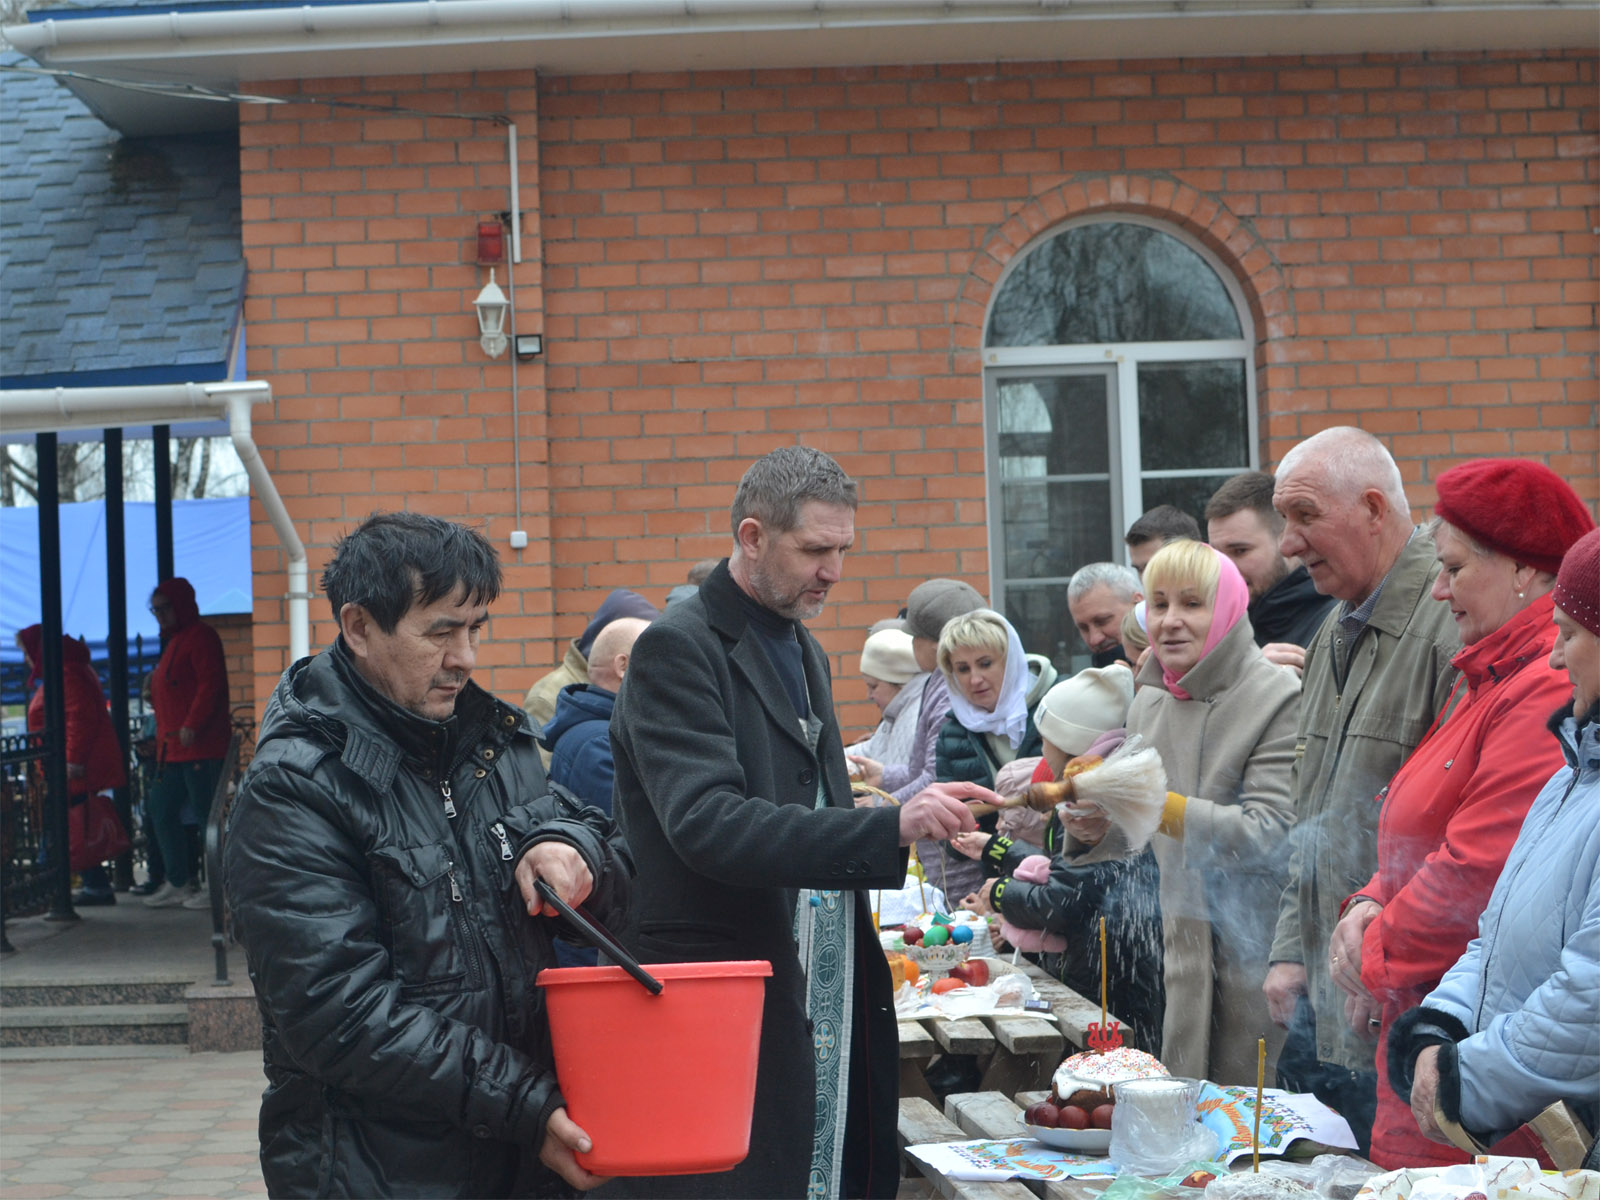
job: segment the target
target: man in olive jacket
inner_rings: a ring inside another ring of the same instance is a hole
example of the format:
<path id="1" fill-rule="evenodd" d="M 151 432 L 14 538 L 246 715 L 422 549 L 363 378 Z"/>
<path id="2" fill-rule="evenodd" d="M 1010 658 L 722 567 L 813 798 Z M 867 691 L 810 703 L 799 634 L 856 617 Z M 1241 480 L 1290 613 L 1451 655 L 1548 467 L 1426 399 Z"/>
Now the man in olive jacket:
<path id="1" fill-rule="evenodd" d="M 1277 472 L 1273 504 L 1286 520 L 1279 551 L 1302 561 L 1319 591 L 1341 600 L 1306 649 L 1292 791 L 1296 814 L 1291 856 L 1264 988 L 1273 1020 L 1290 1030 L 1278 1060 L 1281 1086 L 1314 1093 L 1346 1118 L 1366 1152 L 1376 1105 L 1376 1002 L 1348 1000 L 1332 980 L 1329 945 L 1346 899 L 1367 883 L 1376 867 L 1376 831 L 1382 791 L 1447 703 L 1457 673 L 1450 663 L 1460 644 L 1448 606 L 1429 596 L 1437 568 L 1432 541 L 1415 530 L 1398 469 L 1386 448 L 1372 435 L 1351 427 L 1334 427 L 1297 444 L 1285 457 Z"/>
<path id="2" fill-rule="evenodd" d="M 229 816 L 224 881 L 262 1015 L 266 1087 L 260 1115 L 261 1162 L 272 1196 L 488 1196 L 565 1194 L 600 1183 L 573 1156 L 591 1149 L 587 1136 L 568 1118 L 555 1080 L 538 970 L 556 962 L 534 881 L 541 878 L 572 904 L 586 900 L 604 923 L 619 920 L 628 894 L 629 862 L 605 814 L 549 792 L 526 715 L 469 682 L 481 631 L 502 579 L 493 547 L 473 530 L 416 513 L 376 514 L 341 541 L 322 581 L 341 630 L 333 647 L 288 669 L 267 708 L 256 754 Z"/>
<path id="3" fill-rule="evenodd" d="M 897 808 L 854 808 L 824 652 L 800 622 L 818 616 L 854 539 L 855 485 L 829 456 L 792 445 L 756 461 L 739 485 L 732 509 L 735 549 L 691 597 L 671 606 L 637 640 L 612 720 L 616 810 L 638 865 L 636 947 L 645 962 L 768 960 L 774 972 L 766 987 L 750 1154 L 727 1173 L 624 1181 L 607 1194 L 707 1197 L 893 1196 L 897 1186 L 897 1032 L 887 965 L 876 938 L 865 888 L 898 887 L 904 879 L 906 845 L 920 836 L 944 837 L 975 826 L 963 804 L 926 791 Z"/>

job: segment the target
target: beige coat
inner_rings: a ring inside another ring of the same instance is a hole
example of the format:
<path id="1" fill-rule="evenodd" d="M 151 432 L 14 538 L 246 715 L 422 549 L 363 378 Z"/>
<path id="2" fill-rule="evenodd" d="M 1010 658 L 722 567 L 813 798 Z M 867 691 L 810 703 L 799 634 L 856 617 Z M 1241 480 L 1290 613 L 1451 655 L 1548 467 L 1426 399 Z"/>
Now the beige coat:
<path id="1" fill-rule="evenodd" d="M 1344 994 L 1332 982 L 1328 966 L 1329 941 L 1345 900 L 1368 883 L 1376 869 L 1376 831 L 1381 794 L 1447 701 L 1457 674 L 1450 661 L 1460 647 L 1449 605 L 1430 599 L 1430 589 L 1438 567 L 1431 538 L 1415 533 L 1387 577 L 1367 629 L 1355 645 L 1342 689 L 1332 667 L 1341 604 L 1307 648 L 1294 789 L 1299 823 L 1271 955 L 1273 961 L 1304 963 L 1315 1017 L 1318 1059 L 1357 1071 L 1374 1071 L 1374 1046 L 1351 1031 L 1344 1018 Z"/>
<path id="2" fill-rule="evenodd" d="M 1140 734 L 1161 753 L 1170 790 L 1188 797 L 1180 840 L 1158 833 L 1152 843 L 1160 869 L 1166 999 L 1161 1058 L 1173 1074 L 1244 1086 L 1256 1082 L 1258 1037 L 1268 1038 L 1268 1082 L 1284 1033 L 1270 1019 L 1261 987 L 1285 874 L 1288 832 L 1295 819 L 1290 792 L 1300 688 L 1295 672 L 1269 663 L 1255 644 L 1249 618 L 1244 618 L 1179 682 L 1192 698 L 1182 701 L 1167 691 L 1154 655 L 1146 663 L 1128 719 L 1129 732 Z"/>
<path id="3" fill-rule="evenodd" d="M 526 695 L 523 706 L 534 726 L 536 733 L 542 732 L 554 715 L 558 696 L 562 689 L 574 683 L 587 683 L 587 658 L 578 650 L 575 638 L 569 644 L 560 666 L 534 683 Z M 546 769 L 550 765 L 552 753 L 541 745 L 540 754 Z"/>

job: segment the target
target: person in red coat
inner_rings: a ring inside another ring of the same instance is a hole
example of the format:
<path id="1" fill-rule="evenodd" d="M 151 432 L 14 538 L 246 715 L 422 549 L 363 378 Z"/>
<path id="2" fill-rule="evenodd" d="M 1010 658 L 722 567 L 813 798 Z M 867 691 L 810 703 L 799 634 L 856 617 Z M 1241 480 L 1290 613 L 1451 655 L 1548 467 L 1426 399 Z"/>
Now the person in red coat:
<path id="1" fill-rule="evenodd" d="M 151 698 L 156 720 L 157 768 L 147 798 L 149 817 L 166 869 L 166 882 L 144 901 L 150 907 L 209 907 L 209 900 L 192 879 L 186 825 L 205 822 L 231 736 L 228 681 L 222 641 L 214 629 L 200 620 L 193 588 L 185 578 L 177 577 L 159 583 L 150 599 L 150 610 L 156 618 L 164 640 L 161 655 L 151 677 Z"/>
<path id="2" fill-rule="evenodd" d="M 112 725 L 100 681 L 92 666 L 88 649 L 84 642 L 63 635 L 62 646 L 65 735 L 69 805 L 81 804 L 88 795 L 125 786 L 127 779 L 122 749 Z M 40 731 L 45 725 L 43 670 L 43 631 L 37 623 L 18 631 L 17 640 L 29 669 L 28 687 L 38 683 L 27 706 L 27 729 Z M 83 872 L 84 889 L 73 897 L 75 905 L 113 905 L 116 899 L 102 865 Z"/>
<path id="3" fill-rule="evenodd" d="M 1548 778 L 1562 765 L 1560 746 L 1546 733 L 1546 722 L 1568 699 L 1570 684 L 1548 661 L 1555 636 L 1551 590 L 1565 550 L 1595 526 L 1585 505 L 1562 479 L 1540 463 L 1510 459 L 1470 461 L 1441 474 L 1432 533 L 1441 567 L 1431 594 L 1451 607 L 1464 646 L 1452 661 L 1460 671 L 1455 700 L 1379 796 L 1378 873 L 1348 901 L 1330 943 L 1330 971 L 1347 996 L 1346 1019 L 1377 1041 L 1378 1103 L 1370 1158 L 1387 1169 L 1466 1162 L 1467 1155 L 1423 1136 L 1410 1109 L 1387 1083 L 1387 1038 L 1394 1020 L 1420 1003 L 1467 948 L 1529 807 Z"/>

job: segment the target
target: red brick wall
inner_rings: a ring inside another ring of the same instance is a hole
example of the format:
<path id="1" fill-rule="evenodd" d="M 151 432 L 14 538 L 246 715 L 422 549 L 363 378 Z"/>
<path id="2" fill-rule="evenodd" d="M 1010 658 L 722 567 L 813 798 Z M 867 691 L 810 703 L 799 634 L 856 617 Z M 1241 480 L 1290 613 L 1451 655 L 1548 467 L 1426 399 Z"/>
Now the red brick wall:
<path id="1" fill-rule="evenodd" d="M 510 208 L 506 129 L 493 121 L 378 113 L 320 104 L 242 108 L 240 137 L 245 249 L 250 271 L 246 309 L 249 375 L 272 383 L 276 411 L 256 414 L 255 437 L 309 552 L 313 651 L 328 644 L 337 632 L 318 580 L 338 538 L 376 509 L 408 508 L 479 523 L 499 547 L 507 567 L 507 587 L 480 658 L 479 680 L 507 698 L 525 689 L 524 646 L 535 663 L 545 660 L 551 641 L 550 551 L 542 361 L 518 366 L 523 508 L 529 548 L 510 552 L 506 538 L 516 526 L 509 356 L 490 361 L 479 349 L 472 301 L 489 276 L 474 263 L 477 222 Z M 506 114 L 518 123 L 524 261 L 515 271 L 522 332 L 538 332 L 542 305 L 536 90 L 531 73 L 261 84 L 262 90 L 446 114 Z M 254 696 L 261 708 L 288 661 L 284 556 L 261 508 L 254 504 L 255 612 Z"/>
<path id="2" fill-rule="evenodd" d="M 1166 221 L 1206 243 L 1237 276 L 1256 316 L 1263 462 L 1326 425 L 1355 422 L 1388 439 L 1421 510 L 1439 470 L 1466 457 L 1506 453 L 1544 457 L 1592 503 L 1600 496 L 1596 402 L 1597 121 L 1593 56 L 1570 53 L 950 66 L 538 79 L 486 76 L 305 84 L 418 107 L 512 111 L 521 126 L 527 256 L 522 308 L 539 285 L 546 357 L 522 375 L 525 503 L 533 545 L 514 564 L 494 632 L 490 686 L 509 698 L 549 666 L 609 588 L 634 585 L 658 602 L 693 560 L 726 552 L 731 488 L 750 458 L 797 439 L 833 452 L 864 485 L 857 552 L 817 632 L 850 678 L 862 630 L 929 574 L 987 578 L 979 355 L 983 312 L 1001 269 L 1029 240 L 1074 214 L 1133 211 Z M 290 106 L 245 112 L 243 147 L 251 375 L 273 381 L 279 412 L 259 433 L 317 566 L 335 534 L 373 507 L 401 504 L 486 521 L 503 551 L 508 522 L 509 367 L 477 352 L 468 305 L 483 276 L 467 263 L 472 223 L 505 205 L 503 140 L 497 130 Z M 257 693 L 261 699 L 282 666 L 281 581 L 270 531 L 257 530 Z M 870 720 L 854 684 L 840 683 L 848 724 Z"/>
<path id="3" fill-rule="evenodd" d="M 222 642 L 229 683 L 229 708 L 233 709 L 252 704 L 255 698 L 253 622 L 250 614 L 215 614 L 203 616 L 203 620 L 217 631 Z"/>

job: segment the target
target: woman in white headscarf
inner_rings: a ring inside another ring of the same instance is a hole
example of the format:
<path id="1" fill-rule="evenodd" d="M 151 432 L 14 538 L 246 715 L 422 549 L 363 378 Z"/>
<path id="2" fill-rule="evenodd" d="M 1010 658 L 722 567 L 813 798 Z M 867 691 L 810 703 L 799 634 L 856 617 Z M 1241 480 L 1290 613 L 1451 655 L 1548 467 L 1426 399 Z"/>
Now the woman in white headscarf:
<path id="1" fill-rule="evenodd" d="M 1017 632 L 1003 616 L 993 610 L 981 609 L 949 621 L 942 630 L 938 650 L 938 664 L 950 684 L 951 712 L 938 734 L 936 778 L 939 782 L 964 781 L 994 789 L 996 771 L 1015 759 L 1041 755 L 1043 745 L 1031 712 L 1038 687 Z M 952 905 L 978 890 L 984 879 L 981 865 L 945 846 L 941 863 L 923 863 L 931 882 L 943 888 Z M 993 834 L 996 820 L 993 814 L 978 819 L 980 829 Z"/>

